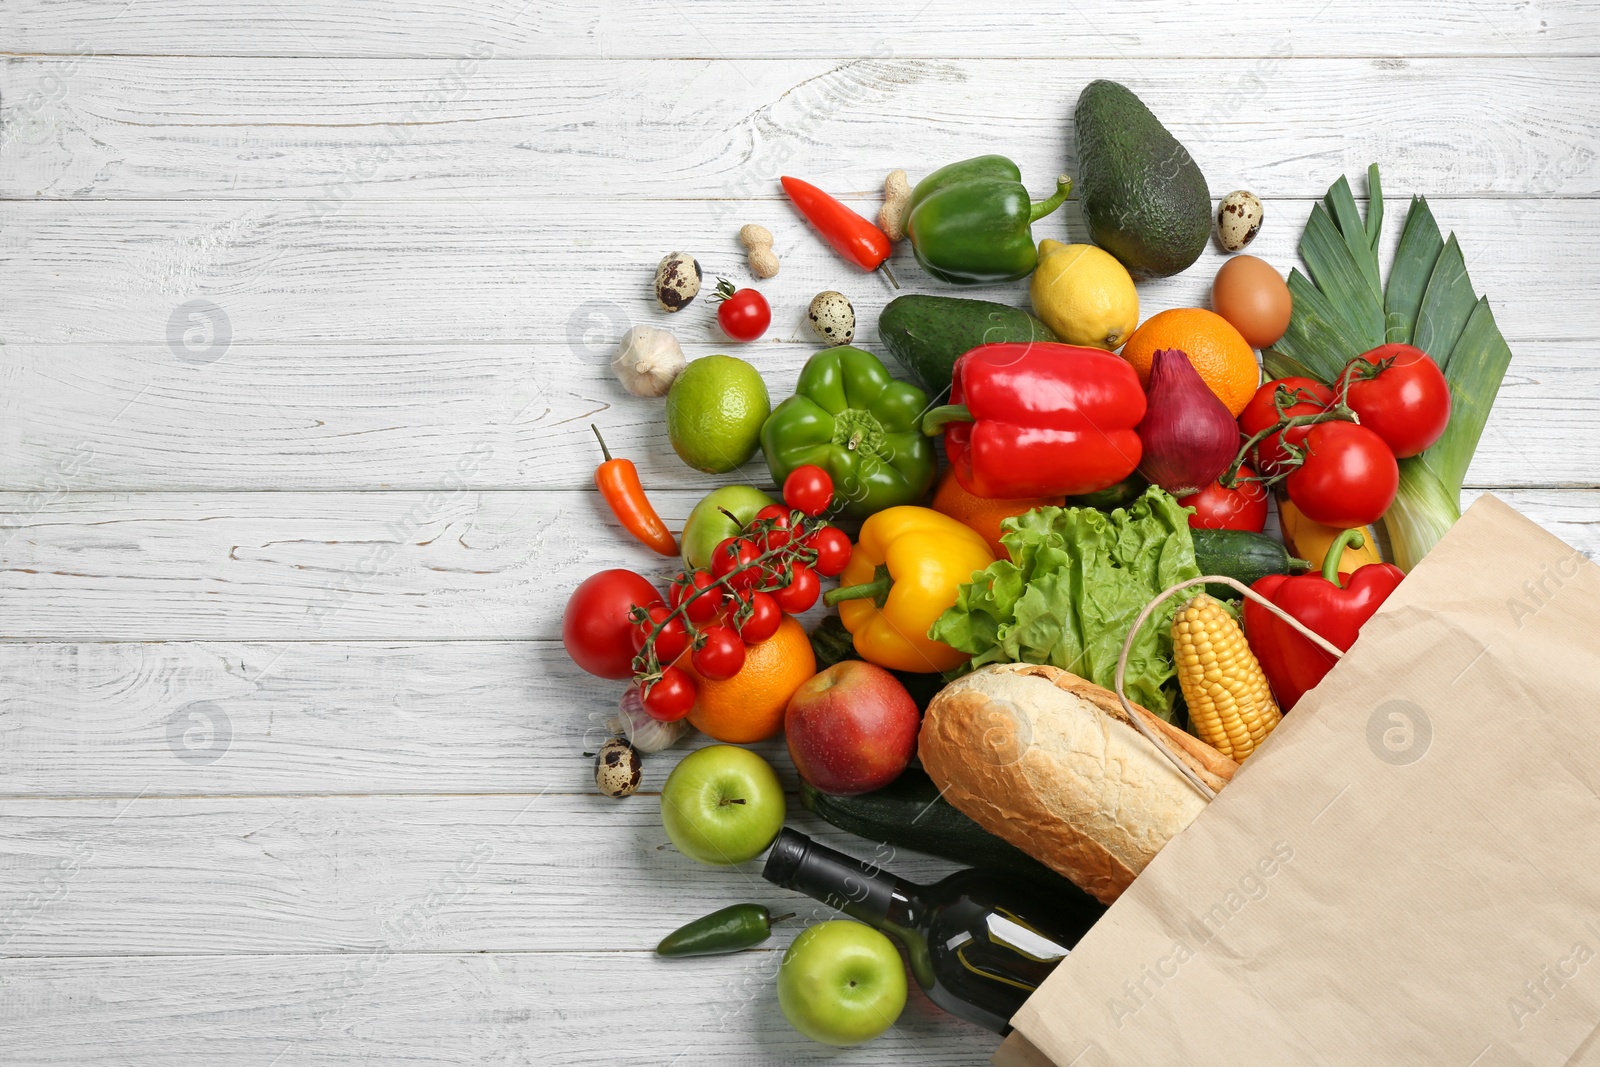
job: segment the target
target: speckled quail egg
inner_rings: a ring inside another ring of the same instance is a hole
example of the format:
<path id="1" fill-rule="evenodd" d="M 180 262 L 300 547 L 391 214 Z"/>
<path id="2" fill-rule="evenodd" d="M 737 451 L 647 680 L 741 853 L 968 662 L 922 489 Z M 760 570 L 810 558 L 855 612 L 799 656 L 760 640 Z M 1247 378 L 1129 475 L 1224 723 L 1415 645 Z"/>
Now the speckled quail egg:
<path id="1" fill-rule="evenodd" d="M 660 307 L 669 312 L 679 311 L 693 301 L 701 288 L 702 272 L 699 264 L 692 256 L 682 252 L 672 252 L 662 259 L 657 268 L 654 282 L 656 298 Z"/>
<path id="2" fill-rule="evenodd" d="M 595 778 L 597 787 L 604 796 L 620 799 L 633 794 L 639 787 L 642 777 L 642 761 L 630 742 L 620 737 L 614 737 L 605 742 L 595 756 Z"/>
<path id="3" fill-rule="evenodd" d="M 847 345 L 853 340 L 855 325 L 855 313 L 850 301 L 840 292 L 830 290 L 818 293 L 811 302 L 808 313 L 808 318 L 811 329 L 820 340 L 831 345 Z"/>
<path id="4" fill-rule="evenodd" d="M 1222 199 L 1217 216 L 1219 241 L 1223 249 L 1229 252 L 1237 252 L 1243 249 L 1254 239 L 1262 224 L 1264 213 L 1263 205 L 1255 195 L 1245 190 L 1235 190 Z"/>

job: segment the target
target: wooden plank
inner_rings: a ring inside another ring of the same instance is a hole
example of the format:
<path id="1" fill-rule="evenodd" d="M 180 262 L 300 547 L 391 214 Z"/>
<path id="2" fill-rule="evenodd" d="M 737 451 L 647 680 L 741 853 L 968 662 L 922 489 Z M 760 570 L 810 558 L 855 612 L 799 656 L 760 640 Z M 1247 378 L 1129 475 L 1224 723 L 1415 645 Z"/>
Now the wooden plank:
<path id="1" fill-rule="evenodd" d="M 671 848 L 661 823 L 659 795 L 641 793 L 619 802 L 595 793 L 590 780 L 587 794 L 524 793 L 493 796 L 344 796 L 45 799 L 0 801 L 7 864 L 0 871 L 0 951 L 9 956 L 363 953 L 384 947 L 407 952 L 647 951 L 675 927 L 729 903 L 747 900 L 809 919 L 833 917 L 830 909 L 763 881 L 760 858 L 730 868 L 701 865 Z M 868 858 L 913 881 L 936 881 L 958 865 L 875 843 L 830 827 L 801 808 L 791 794 L 787 824 L 849 854 Z M 680 754 L 675 751 L 648 760 L 648 789 L 657 791 Z"/>
<path id="2" fill-rule="evenodd" d="M 0 98 L 8 102 L 0 193 L 8 197 L 317 199 L 331 190 L 368 200 L 543 197 L 560 190 L 643 198 L 766 196 L 778 174 L 793 169 L 833 190 L 875 194 L 894 167 L 923 173 L 937 164 L 999 148 L 1042 190 L 1056 172 L 1077 173 L 1070 118 L 1081 87 L 1100 76 L 1126 81 L 1194 154 L 1219 196 L 1238 186 L 1276 197 L 1320 196 L 1339 172 L 1358 174 L 1377 159 L 1391 188 L 1435 195 L 1593 195 L 1600 190 L 1590 120 L 1600 103 L 1591 59 L 1382 60 L 1298 58 L 1287 52 L 1255 61 L 1235 57 L 1174 61 L 1131 70 L 1122 58 L 993 61 L 868 58 L 842 64 L 832 60 L 484 62 L 463 73 L 449 60 L 198 59 L 169 57 L 86 57 L 64 77 L 59 59 L 17 61 L 0 68 Z"/>
<path id="3" fill-rule="evenodd" d="M 39 494 L 0 494 L 0 528 L 8 537 L 0 577 L 0 637 L 43 640 L 556 640 L 565 599 L 581 579 L 604 567 L 625 566 L 665 579 L 678 567 L 621 535 L 594 493 L 452 491 L 336 494 L 331 493 L 73 494 L 40 503 Z M 1500 496 L 1580 550 L 1600 551 L 1600 490 L 1505 490 Z M 671 527 L 679 526 L 700 493 L 658 493 L 659 510 Z"/>
<path id="4" fill-rule="evenodd" d="M 836 1065 L 905 1064 L 920 1067 L 965 1067 L 988 1060 L 1000 1038 L 943 1014 L 913 987 L 906 1010 L 889 1033 L 867 1045 L 843 1051 L 812 1043 L 791 1029 L 779 1011 L 773 984 L 779 959 L 776 951 L 665 961 L 648 953 L 518 954 L 410 954 L 381 952 L 354 955 L 36 959 L 8 960 L 0 984 L 6 997 L 7 1034 L 0 1063 L 81 1067 L 226 1063 L 233 1067 L 263 1067 L 360 1061 L 405 1064 L 409 1067 L 480 1067 L 484 1064 L 557 1064 L 575 1067 L 743 1067 L 763 1063 Z M 642 903 L 635 902 L 624 921 L 635 926 Z"/>
<path id="5" fill-rule="evenodd" d="M 1122 60 L 1129 71 L 1142 59 L 1179 56 L 1260 56 L 1285 47 L 1306 55 L 1593 55 L 1600 16 L 1581 0 L 1554 0 L 1522 8 L 1487 8 L 1471 0 L 1398 3 L 1360 0 L 1310 9 L 1289 5 L 1253 6 L 1247 18 L 1220 17 L 1214 8 L 1146 1 L 1065 12 L 1045 0 L 1021 0 L 976 14 L 970 3 L 947 0 L 908 5 L 876 1 L 840 6 L 817 0 L 732 8 L 706 0 L 657 5 L 611 2 L 579 6 L 526 3 L 495 5 L 384 0 L 337 8 L 309 0 L 236 0 L 224 9 L 195 0 L 111 0 L 63 5 L 45 0 L 12 0 L 0 18 L 0 28 L 12 51 L 61 54 L 118 53 L 249 56 L 515 56 L 535 58 L 821 56 L 1093 56 Z"/>
<path id="6" fill-rule="evenodd" d="M 662 402 L 628 397 L 609 372 L 609 345 L 596 338 L 574 344 L 435 346 L 295 344 L 233 347 L 222 366 L 206 367 L 179 361 L 166 346 L 104 344 L 0 346 L 0 446 L 6 457 L 0 488 L 46 495 L 70 490 L 121 491 L 434 489 L 463 485 L 478 489 L 587 489 L 599 454 L 588 424 L 597 422 L 614 454 L 632 457 L 651 490 L 698 489 L 739 481 L 771 481 L 761 457 L 728 476 L 706 476 L 679 461 L 666 436 Z M 1600 417 L 1600 376 L 1591 341 L 1521 341 L 1468 477 L 1478 487 L 1600 485 L 1600 442 L 1589 430 Z M 743 349 L 760 369 L 775 403 L 788 395 L 816 344 L 779 342 Z M 698 341 L 687 346 L 690 359 L 730 347 Z"/>
<path id="7" fill-rule="evenodd" d="M 808 303 L 818 290 L 839 289 L 855 300 L 860 319 L 871 322 L 892 293 L 881 277 L 866 277 L 835 255 L 780 200 L 646 202 L 562 197 L 534 202 L 103 202 L 0 202 L 0 286 L 9 296 L 0 307 L 0 334 L 10 343 L 97 342 L 167 344 L 176 358 L 225 376 L 232 345 L 261 342 L 443 343 L 611 340 L 631 323 L 669 324 L 685 342 L 719 342 L 712 302 L 703 298 L 674 317 L 656 308 L 650 280 L 659 257 L 679 247 L 698 256 L 708 277 L 748 278 L 736 231 L 746 221 L 768 224 L 784 261 L 781 275 L 760 286 L 775 308 L 773 338 L 799 337 Z M 1579 284 L 1560 289 L 1560 314 L 1552 313 L 1551 264 L 1587 262 L 1600 235 L 1600 218 L 1587 200 L 1437 199 L 1430 202 L 1441 227 L 1459 234 L 1476 287 L 1490 295 L 1506 336 L 1513 341 L 1600 337 L 1600 292 Z M 1204 302 L 1222 255 L 1213 244 L 1188 272 L 1141 288 L 1142 312 Z M 1273 200 L 1252 251 L 1283 269 L 1291 265 L 1309 203 Z M 1078 211 L 1065 209 L 1034 227 L 1038 237 L 1086 239 Z M 952 292 L 921 273 L 903 247 L 893 263 L 907 291 Z M 969 295 L 1022 301 L 1025 284 L 963 289 Z M 1398 241 L 1400 225 L 1387 225 L 1386 255 Z M 1410 190 L 1389 188 L 1396 201 Z"/>

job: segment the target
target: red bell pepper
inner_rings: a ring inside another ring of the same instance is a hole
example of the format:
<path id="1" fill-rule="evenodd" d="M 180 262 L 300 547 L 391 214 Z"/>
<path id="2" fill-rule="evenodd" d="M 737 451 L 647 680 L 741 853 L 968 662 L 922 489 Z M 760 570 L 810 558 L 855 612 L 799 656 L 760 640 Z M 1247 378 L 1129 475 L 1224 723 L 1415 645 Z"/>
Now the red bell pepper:
<path id="1" fill-rule="evenodd" d="M 998 499 L 1087 494 L 1115 485 L 1133 473 L 1143 454 L 1135 428 L 1144 417 L 1147 398 L 1130 363 L 1104 350 L 1044 342 L 1013 342 L 981 345 L 965 353 L 954 364 L 949 405 L 931 410 L 922 421 L 925 434 L 944 431 L 947 456 L 961 486 L 976 496 Z"/>
<path id="2" fill-rule="evenodd" d="M 779 179 L 791 201 L 800 213 L 837 252 L 864 270 L 881 269 L 897 290 L 899 285 L 886 263 L 892 252 L 892 242 L 880 228 L 816 186 L 796 178 L 785 176 Z"/>
<path id="3" fill-rule="evenodd" d="M 1403 580 L 1404 572 L 1391 563 L 1364 564 L 1349 575 L 1337 571 L 1345 546 L 1361 547 L 1364 541 L 1360 530 L 1346 530 L 1330 545 L 1321 572 L 1296 576 L 1268 575 L 1250 587 L 1338 648 L 1348 651 L 1362 626 Z M 1245 632 L 1282 710 L 1289 710 L 1332 669 L 1335 659 L 1265 608 L 1246 597 L 1243 612 Z"/>

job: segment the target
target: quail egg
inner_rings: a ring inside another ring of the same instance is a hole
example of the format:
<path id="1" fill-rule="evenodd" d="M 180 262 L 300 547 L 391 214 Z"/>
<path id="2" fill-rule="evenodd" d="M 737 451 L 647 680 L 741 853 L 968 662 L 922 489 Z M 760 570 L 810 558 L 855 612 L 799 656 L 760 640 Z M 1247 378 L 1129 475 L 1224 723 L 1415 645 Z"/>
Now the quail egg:
<path id="1" fill-rule="evenodd" d="M 606 740 L 597 753 L 595 759 L 595 778 L 598 789 L 604 795 L 618 799 L 632 795 L 639 787 L 642 777 L 642 761 L 630 742 L 620 736 Z"/>
<path id="2" fill-rule="evenodd" d="M 1223 249 L 1229 252 L 1238 252 L 1250 244 L 1257 234 L 1263 221 L 1264 210 L 1260 200 L 1250 192 L 1236 189 L 1221 200 L 1217 218 L 1219 240 Z"/>
<path id="3" fill-rule="evenodd" d="M 811 302 L 808 313 L 810 328 L 820 340 L 831 345 L 847 345 L 853 340 L 855 325 L 855 313 L 850 301 L 840 292 L 829 290 L 817 294 Z"/>
<path id="4" fill-rule="evenodd" d="M 693 301 L 701 288 L 702 272 L 699 264 L 692 256 L 682 252 L 672 252 L 662 259 L 657 268 L 654 281 L 655 293 L 659 306 L 670 313 L 678 311 Z"/>

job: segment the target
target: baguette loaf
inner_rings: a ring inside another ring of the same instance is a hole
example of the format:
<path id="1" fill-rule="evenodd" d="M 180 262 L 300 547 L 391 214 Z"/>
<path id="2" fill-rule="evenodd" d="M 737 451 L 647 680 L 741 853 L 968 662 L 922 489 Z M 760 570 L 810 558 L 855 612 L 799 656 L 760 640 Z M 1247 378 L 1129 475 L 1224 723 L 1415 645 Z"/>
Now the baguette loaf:
<path id="1" fill-rule="evenodd" d="M 924 767 L 950 803 L 984 827 L 1063 874 L 1104 903 L 1112 902 L 1168 841 L 1196 818 L 1207 801 L 1170 761 L 1131 723 L 1114 693 L 1066 671 L 1047 665 L 999 664 L 980 669 L 948 685 L 930 703 L 921 728 L 918 753 Z M 1221 789 L 1238 766 L 1215 749 L 1135 705 L 1144 722 L 1213 789 Z"/>

